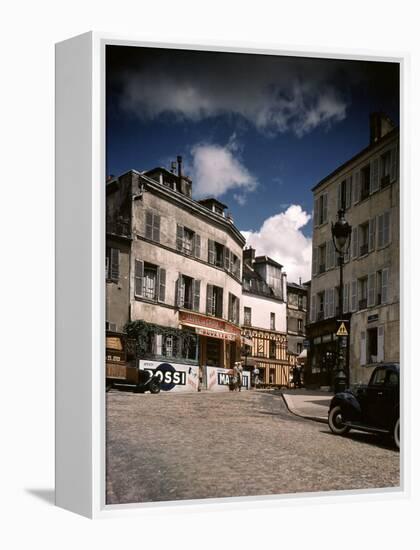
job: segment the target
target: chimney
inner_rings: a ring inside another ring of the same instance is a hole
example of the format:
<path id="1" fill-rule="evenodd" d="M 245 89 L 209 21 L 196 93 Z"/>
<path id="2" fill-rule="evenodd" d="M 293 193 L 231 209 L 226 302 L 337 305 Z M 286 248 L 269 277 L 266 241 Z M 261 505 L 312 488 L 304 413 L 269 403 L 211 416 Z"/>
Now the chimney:
<path id="1" fill-rule="evenodd" d="M 254 261 L 255 257 L 255 249 L 249 246 L 249 247 L 244 249 L 243 252 L 243 259 L 244 263 L 246 263 L 251 266 Z"/>
<path id="2" fill-rule="evenodd" d="M 178 175 L 179 181 L 181 181 L 182 175 L 182 156 L 178 155 L 177 158 L 178 171 Z"/>
<path id="3" fill-rule="evenodd" d="M 370 114 L 370 143 L 371 145 L 375 143 L 388 133 L 393 130 L 395 126 L 391 119 L 383 113 L 379 112 L 375 112 Z"/>

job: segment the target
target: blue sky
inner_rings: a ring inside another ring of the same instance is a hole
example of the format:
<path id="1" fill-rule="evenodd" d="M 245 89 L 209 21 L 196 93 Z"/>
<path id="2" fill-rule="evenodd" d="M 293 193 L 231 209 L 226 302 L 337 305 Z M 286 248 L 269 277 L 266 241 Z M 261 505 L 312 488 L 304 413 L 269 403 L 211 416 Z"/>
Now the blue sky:
<path id="1" fill-rule="evenodd" d="M 282 263 L 292 280 L 309 277 L 312 198 L 311 187 L 369 143 L 369 112 L 384 111 L 398 124 L 399 104 L 399 73 L 397 64 L 205 52 L 113 46 L 107 46 L 107 173 L 117 175 L 131 168 L 145 170 L 157 166 L 170 167 L 170 162 L 181 153 L 185 165 L 184 172 L 193 178 L 193 197 L 215 196 L 228 205 L 236 224 L 259 253 L 269 254 Z"/>

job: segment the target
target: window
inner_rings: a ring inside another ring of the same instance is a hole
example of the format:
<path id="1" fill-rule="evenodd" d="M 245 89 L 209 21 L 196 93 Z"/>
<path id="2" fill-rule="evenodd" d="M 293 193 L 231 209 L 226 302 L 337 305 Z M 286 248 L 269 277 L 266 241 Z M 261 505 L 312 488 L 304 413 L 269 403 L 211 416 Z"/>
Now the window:
<path id="1" fill-rule="evenodd" d="M 155 265 L 144 262 L 140 260 L 135 260 L 135 273 L 134 290 L 135 296 L 161 302 L 165 302 L 166 286 L 166 270 Z"/>
<path id="2" fill-rule="evenodd" d="M 231 293 L 229 293 L 228 315 L 228 320 L 233 323 L 238 324 L 239 324 L 239 301 L 238 297 L 237 297 Z"/>
<path id="3" fill-rule="evenodd" d="M 160 216 L 157 214 L 147 209 L 145 219 L 145 237 L 156 242 L 160 242 Z"/>
<path id="4" fill-rule="evenodd" d="M 119 278 L 119 249 L 108 247 L 106 249 L 106 279 L 118 282 Z"/>
<path id="5" fill-rule="evenodd" d="M 324 244 L 318 248 L 318 260 L 319 264 L 318 267 L 319 273 L 321 273 L 325 272 L 326 266 L 326 245 Z"/>
<path id="6" fill-rule="evenodd" d="M 300 309 L 304 309 L 304 299 L 303 301 L 304 296 L 302 295 L 298 295 L 298 308 Z"/>
<path id="7" fill-rule="evenodd" d="M 302 319 L 298 319 L 298 331 L 301 332 L 303 331 L 303 321 Z"/>
<path id="8" fill-rule="evenodd" d="M 190 277 L 185 275 L 180 275 L 178 279 L 176 287 L 177 301 L 177 306 L 186 309 L 194 310 L 195 311 L 199 311 L 200 299 L 200 289 L 201 281 Z"/>
<path id="9" fill-rule="evenodd" d="M 240 278 L 240 259 L 234 254 L 230 250 L 230 264 L 229 271 L 238 278 Z"/>
<path id="10" fill-rule="evenodd" d="M 380 363 L 384 361 L 384 325 L 376 327 L 367 330 L 367 337 L 365 332 L 361 332 L 361 364 L 370 363 Z M 379 380 L 383 380 L 384 375 L 380 374 L 382 370 L 380 368 L 374 378 L 378 375 L 378 382 L 373 383 L 382 383 Z"/>
<path id="11" fill-rule="evenodd" d="M 297 346 L 297 352 L 299 355 L 302 351 L 302 343 L 298 342 L 296 348 Z"/>
<path id="12" fill-rule="evenodd" d="M 201 255 L 201 240 L 200 236 L 193 231 L 189 229 L 178 224 L 177 227 L 176 245 L 177 249 L 185 254 L 189 255 L 193 255 L 199 259 Z"/>
<path id="13" fill-rule="evenodd" d="M 283 297 L 282 286 L 282 275 L 281 268 L 277 267 L 273 265 L 267 265 L 266 277 L 266 281 L 268 285 L 273 289 L 275 295 L 282 298 Z"/>
<path id="14" fill-rule="evenodd" d="M 359 226 L 358 234 L 359 242 L 359 255 L 362 256 L 368 254 L 369 248 L 369 224 L 368 222 Z"/>
<path id="15" fill-rule="evenodd" d="M 320 196 L 319 201 L 319 225 L 321 225 L 327 221 L 327 193 L 325 193 Z"/>
<path id="16" fill-rule="evenodd" d="M 238 278 L 240 278 L 240 270 L 241 266 L 240 259 L 228 248 L 217 242 L 212 240 L 208 240 L 208 261 L 209 263 L 218 267 L 224 268 L 227 272 L 231 273 Z"/>
<path id="17" fill-rule="evenodd" d="M 370 190 L 370 168 L 369 164 L 360 170 L 360 200 L 363 200 L 369 196 Z"/>
<path id="18" fill-rule="evenodd" d="M 207 314 L 212 315 L 218 317 L 223 317 L 223 289 L 214 285 L 208 284 L 207 287 Z"/>
<path id="19" fill-rule="evenodd" d="M 269 343 L 269 358 L 271 359 L 275 359 L 276 357 L 276 343 L 274 340 L 270 340 Z"/>
<path id="20" fill-rule="evenodd" d="M 327 270 L 336 267 L 337 263 L 338 256 L 336 252 L 333 240 L 331 240 L 327 242 L 326 249 L 326 264 L 325 266 Z"/>
<path id="21" fill-rule="evenodd" d="M 116 332 L 117 324 L 109 321 L 106 321 L 106 329 L 107 331 Z"/>
<path id="22" fill-rule="evenodd" d="M 244 325 L 251 326 L 252 322 L 252 311 L 250 307 L 244 307 Z"/>
<path id="23" fill-rule="evenodd" d="M 381 189 L 385 187 L 390 184 L 391 178 L 391 150 L 387 150 L 380 158 L 380 181 Z"/>
<path id="24" fill-rule="evenodd" d="M 359 279 L 358 280 L 358 293 L 359 301 L 358 308 L 359 310 L 364 309 L 367 307 L 367 299 L 368 281 L 368 277 L 364 277 Z"/>
<path id="25" fill-rule="evenodd" d="M 272 312 L 270 314 L 270 330 L 275 330 L 275 314 L 276 313 Z"/>

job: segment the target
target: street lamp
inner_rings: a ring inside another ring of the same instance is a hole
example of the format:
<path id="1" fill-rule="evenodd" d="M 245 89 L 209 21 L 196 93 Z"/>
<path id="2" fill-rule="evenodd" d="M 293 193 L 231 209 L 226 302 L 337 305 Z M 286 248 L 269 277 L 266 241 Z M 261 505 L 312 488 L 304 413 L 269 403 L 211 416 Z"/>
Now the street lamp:
<path id="1" fill-rule="evenodd" d="M 338 254 L 340 272 L 339 295 L 339 321 L 343 322 L 343 274 L 344 256 L 349 249 L 350 245 L 352 228 L 344 218 L 344 209 L 339 209 L 336 224 L 331 223 L 331 230 L 334 246 Z M 346 389 L 346 374 L 344 368 L 343 336 L 339 334 L 338 339 L 339 352 L 338 353 L 338 364 L 337 373 L 334 382 L 334 386 L 335 394 Z"/>

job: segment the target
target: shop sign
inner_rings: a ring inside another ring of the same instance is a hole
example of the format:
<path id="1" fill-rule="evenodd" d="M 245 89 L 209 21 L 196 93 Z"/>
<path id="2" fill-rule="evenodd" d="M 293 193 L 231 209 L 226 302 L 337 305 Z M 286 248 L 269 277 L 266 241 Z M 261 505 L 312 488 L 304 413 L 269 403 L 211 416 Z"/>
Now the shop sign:
<path id="1" fill-rule="evenodd" d="M 162 391 L 181 391 L 185 392 L 198 390 L 199 376 L 199 367 L 195 366 L 165 362 L 143 360 L 139 360 L 139 369 L 148 371 L 151 373 L 155 373 L 159 376 Z"/>
<path id="2" fill-rule="evenodd" d="M 235 326 L 218 319 L 212 317 L 208 317 L 191 312 L 179 311 L 179 323 L 184 325 L 196 327 L 201 328 L 211 329 L 233 333 L 240 336 L 240 329 Z"/>

